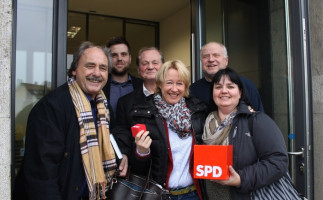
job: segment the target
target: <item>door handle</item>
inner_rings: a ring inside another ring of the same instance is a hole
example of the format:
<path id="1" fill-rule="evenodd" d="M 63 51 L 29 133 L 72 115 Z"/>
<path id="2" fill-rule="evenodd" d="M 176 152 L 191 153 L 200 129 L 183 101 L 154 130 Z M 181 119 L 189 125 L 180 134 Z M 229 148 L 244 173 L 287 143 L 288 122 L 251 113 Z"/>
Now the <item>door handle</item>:
<path id="1" fill-rule="evenodd" d="M 300 151 L 296 152 L 288 152 L 289 155 L 296 156 L 302 156 L 303 159 L 304 157 L 304 150 L 305 150 L 303 146 L 302 148 L 301 146 Z"/>

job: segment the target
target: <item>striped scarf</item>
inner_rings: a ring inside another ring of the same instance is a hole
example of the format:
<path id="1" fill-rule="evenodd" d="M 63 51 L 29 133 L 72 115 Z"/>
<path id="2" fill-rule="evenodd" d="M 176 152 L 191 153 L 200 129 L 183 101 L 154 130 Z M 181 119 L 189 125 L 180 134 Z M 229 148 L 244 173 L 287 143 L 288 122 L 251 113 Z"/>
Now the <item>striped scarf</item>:
<path id="1" fill-rule="evenodd" d="M 97 121 L 98 133 L 96 129 L 90 103 L 88 99 L 75 80 L 72 77 L 68 82 L 70 92 L 74 105 L 78 119 L 80 128 L 80 145 L 84 170 L 89 190 L 90 200 L 99 199 L 106 199 L 105 193 L 117 166 L 114 151 L 110 142 L 109 131 L 109 111 L 107 108 L 107 101 L 102 89 L 96 97 L 97 108 L 98 112 Z"/>

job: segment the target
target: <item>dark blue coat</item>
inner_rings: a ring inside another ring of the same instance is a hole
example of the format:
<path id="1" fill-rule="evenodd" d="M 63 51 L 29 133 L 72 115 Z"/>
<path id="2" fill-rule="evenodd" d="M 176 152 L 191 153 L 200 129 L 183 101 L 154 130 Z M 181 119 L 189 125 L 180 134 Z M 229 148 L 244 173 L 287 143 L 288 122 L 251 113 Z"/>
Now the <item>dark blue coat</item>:
<path id="1" fill-rule="evenodd" d="M 142 88 L 143 83 L 142 79 L 129 75 L 131 78 L 131 82 L 133 86 L 133 89 L 134 91 L 140 88 Z M 108 80 L 106 85 L 102 89 L 105 94 L 106 98 L 107 98 L 108 102 L 110 102 L 110 90 L 112 77 L 110 73 L 108 79 Z M 109 103 L 110 118 L 110 127 L 112 130 L 115 126 L 117 122 L 117 120 L 113 117 L 116 115 L 118 115 L 118 113 L 113 113 L 118 111 L 114 111 L 110 105 Z"/>
<path id="2" fill-rule="evenodd" d="M 288 157 L 286 147 L 283 136 L 280 130 L 273 120 L 263 112 L 258 112 L 255 116 L 253 122 L 253 130 L 251 136 L 248 123 L 248 116 L 252 114 L 244 103 L 240 103 L 238 112 L 236 117 L 234 118 L 231 130 L 229 136 L 229 143 L 233 145 L 233 167 L 241 177 L 241 185 L 239 188 L 231 187 L 231 200 L 250 200 L 250 192 L 251 192 L 263 186 L 268 185 L 282 177 L 288 170 Z"/>

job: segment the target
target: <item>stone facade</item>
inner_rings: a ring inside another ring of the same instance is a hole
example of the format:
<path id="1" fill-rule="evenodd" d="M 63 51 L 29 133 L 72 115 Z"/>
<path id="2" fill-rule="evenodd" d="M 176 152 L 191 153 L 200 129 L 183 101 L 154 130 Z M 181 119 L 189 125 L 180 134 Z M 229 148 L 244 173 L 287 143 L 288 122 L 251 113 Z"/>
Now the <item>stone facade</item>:
<path id="1" fill-rule="evenodd" d="M 270 0 L 270 22 L 272 57 L 272 80 L 273 104 L 273 117 L 275 121 L 280 128 L 283 133 L 288 133 L 288 86 L 286 83 L 286 77 L 281 75 L 287 75 L 286 46 L 286 34 L 285 27 L 286 27 L 284 19 L 285 19 L 285 15 L 284 2 L 280 1 Z M 288 141 L 287 134 L 284 134 L 285 141 Z"/>
<path id="2" fill-rule="evenodd" d="M 314 199 L 320 199 L 323 195 L 323 174 L 321 169 L 323 168 L 323 116 L 323 55 L 323 23 L 322 19 L 323 15 L 323 0 L 310 0 L 309 3 L 310 21 L 311 59 L 312 72 L 313 100 L 313 118 L 314 134 L 313 133 L 314 146 Z"/>
<path id="3" fill-rule="evenodd" d="M 11 135 L 11 103 L 11 66 L 12 44 L 12 0 L 1 0 L 0 3 L 0 195 L 1 199 L 11 199 Z"/>

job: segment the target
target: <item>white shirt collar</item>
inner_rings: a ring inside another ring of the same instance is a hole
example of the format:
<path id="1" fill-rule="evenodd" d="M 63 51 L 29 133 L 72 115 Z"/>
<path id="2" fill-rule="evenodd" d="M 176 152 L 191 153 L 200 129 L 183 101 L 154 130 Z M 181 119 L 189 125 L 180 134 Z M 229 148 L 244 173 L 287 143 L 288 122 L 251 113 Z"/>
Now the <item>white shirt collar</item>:
<path id="1" fill-rule="evenodd" d="M 143 92 L 146 97 L 147 97 L 152 94 L 147 90 L 147 89 L 143 83 Z"/>

